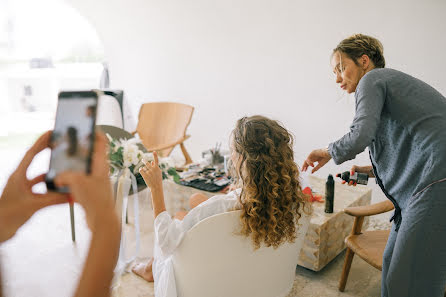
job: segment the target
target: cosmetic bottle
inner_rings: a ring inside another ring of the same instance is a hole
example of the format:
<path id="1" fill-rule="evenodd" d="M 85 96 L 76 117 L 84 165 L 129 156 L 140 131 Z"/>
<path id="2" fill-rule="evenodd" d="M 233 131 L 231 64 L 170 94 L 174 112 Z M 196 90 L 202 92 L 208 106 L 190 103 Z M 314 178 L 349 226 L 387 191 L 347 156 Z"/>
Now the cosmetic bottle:
<path id="1" fill-rule="evenodd" d="M 334 201 L 334 187 L 335 185 L 334 180 L 332 175 L 330 174 L 327 179 L 326 183 L 325 196 L 325 213 L 333 213 Z"/>
<path id="2" fill-rule="evenodd" d="M 351 176 L 349 171 L 345 171 L 345 172 L 336 174 L 336 177 L 340 177 L 340 178 L 348 183 L 351 181 L 358 184 L 367 185 L 368 183 L 368 178 L 369 178 L 368 174 L 364 173 L 360 173 L 356 172 L 352 175 Z"/>

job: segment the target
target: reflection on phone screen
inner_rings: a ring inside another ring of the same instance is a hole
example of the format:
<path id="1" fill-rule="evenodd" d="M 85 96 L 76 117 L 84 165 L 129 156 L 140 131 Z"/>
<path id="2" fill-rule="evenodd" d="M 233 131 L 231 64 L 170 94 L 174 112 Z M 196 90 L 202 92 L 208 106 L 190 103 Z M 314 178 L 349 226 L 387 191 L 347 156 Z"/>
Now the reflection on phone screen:
<path id="1" fill-rule="evenodd" d="M 92 131 L 96 109 L 96 98 L 60 98 L 57 109 L 55 125 L 51 141 L 51 146 L 52 150 L 50 162 L 50 168 L 46 178 L 52 180 L 60 173 L 67 170 L 74 171 L 80 171 L 87 172 L 93 136 Z"/>

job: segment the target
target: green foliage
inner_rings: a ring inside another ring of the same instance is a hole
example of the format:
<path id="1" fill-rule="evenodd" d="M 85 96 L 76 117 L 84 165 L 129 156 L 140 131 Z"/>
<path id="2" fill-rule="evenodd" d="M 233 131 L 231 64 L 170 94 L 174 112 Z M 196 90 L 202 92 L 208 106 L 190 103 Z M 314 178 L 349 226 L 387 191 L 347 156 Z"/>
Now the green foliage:
<path id="1" fill-rule="evenodd" d="M 169 169 L 168 167 L 167 173 L 173 177 L 174 182 L 178 184 L 180 181 L 180 177 L 175 168 L 171 167 Z"/>
<path id="2" fill-rule="evenodd" d="M 124 169 L 124 148 L 121 143 L 117 139 L 112 139 L 114 140 L 109 142 L 109 156 L 110 170 L 112 174 L 116 171 L 118 172 Z M 163 180 L 168 179 L 171 175 L 173 178 L 174 182 L 179 183 L 180 177 L 174 167 L 168 167 L 166 163 L 160 163 L 159 166 L 162 171 L 162 176 Z M 145 184 L 144 180 L 139 172 L 136 172 L 135 175 L 138 184 Z M 140 162 L 137 166 L 133 165 L 129 166 L 129 170 L 133 173 L 138 166 L 142 166 L 141 159 Z"/>
<path id="3" fill-rule="evenodd" d="M 123 169 L 123 147 L 119 147 L 115 152 L 114 149 L 116 146 L 117 145 L 113 142 L 110 142 L 109 151 L 109 160 L 111 168 L 111 173 L 114 173 L 115 170 L 118 170 Z"/>

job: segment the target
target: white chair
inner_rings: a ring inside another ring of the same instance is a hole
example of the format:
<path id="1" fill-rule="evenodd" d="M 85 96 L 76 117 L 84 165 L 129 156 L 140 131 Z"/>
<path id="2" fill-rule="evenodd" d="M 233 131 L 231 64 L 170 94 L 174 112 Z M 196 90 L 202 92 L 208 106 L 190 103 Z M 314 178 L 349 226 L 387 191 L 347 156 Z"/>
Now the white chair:
<path id="1" fill-rule="evenodd" d="M 240 210 L 216 215 L 205 219 L 189 230 L 173 255 L 173 261 L 178 297 L 285 297 L 291 289 L 295 278 L 295 271 L 298 259 L 310 220 L 308 215 L 303 215 L 299 222 L 298 235 L 294 243 L 284 243 L 278 249 L 262 247 L 254 252 L 250 238 L 234 234 L 240 227 Z"/>

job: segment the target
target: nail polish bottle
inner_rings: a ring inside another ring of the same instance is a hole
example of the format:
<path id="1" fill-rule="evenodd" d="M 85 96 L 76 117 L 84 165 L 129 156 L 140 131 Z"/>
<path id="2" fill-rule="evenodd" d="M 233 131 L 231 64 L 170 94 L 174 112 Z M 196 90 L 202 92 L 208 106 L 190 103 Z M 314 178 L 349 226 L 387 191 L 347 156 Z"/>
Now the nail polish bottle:
<path id="1" fill-rule="evenodd" d="M 327 179 L 326 183 L 325 196 L 325 213 L 333 213 L 334 201 L 334 187 L 335 185 L 334 180 L 332 175 L 330 174 Z"/>

